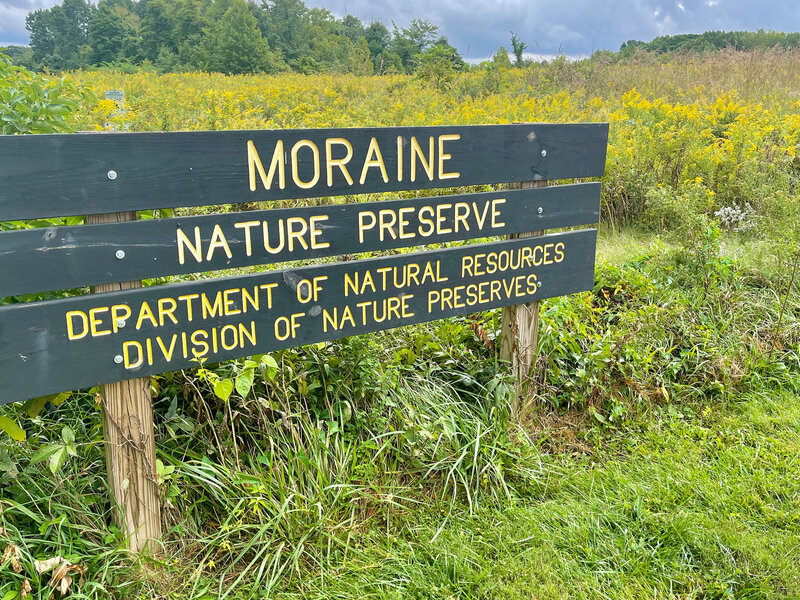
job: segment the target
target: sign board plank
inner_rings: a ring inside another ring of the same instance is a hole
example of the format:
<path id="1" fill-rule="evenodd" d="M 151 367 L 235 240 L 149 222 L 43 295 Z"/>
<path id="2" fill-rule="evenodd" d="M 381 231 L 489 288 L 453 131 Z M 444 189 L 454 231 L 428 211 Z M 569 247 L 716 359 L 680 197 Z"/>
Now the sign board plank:
<path id="1" fill-rule="evenodd" d="M 221 214 L 182 218 L 80 226 L 41 228 L 0 233 L 0 253 L 4 265 L 0 275 L 0 297 L 154 277 L 357 253 L 595 223 L 599 220 L 600 183 L 585 183 L 534 189 L 512 190 L 438 197 Z M 298 234 L 289 240 L 289 231 Z"/>
<path id="2" fill-rule="evenodd" d="M 532 124 L 465 126 L 295 130 L 278 130 L 0 136 L 0 221 L 189 206 L 333 196 L 416 189 L 449 188 L 483 184 L 602 176 L 605 164 L 608 123 L 589 124 Z"/>
<path id="3" fill-rule="evenodd" d="M 194 366 L 198 357 L 211 363 L 243 356 L 396 327 L 587 290 L 593 287 L 596 230 L 584 230 L 525 239 L 518 239 L 439 250 L 261 273 L 256 274 L 0 307 L 0 402 L 6 403 L 52 393 Z"/>

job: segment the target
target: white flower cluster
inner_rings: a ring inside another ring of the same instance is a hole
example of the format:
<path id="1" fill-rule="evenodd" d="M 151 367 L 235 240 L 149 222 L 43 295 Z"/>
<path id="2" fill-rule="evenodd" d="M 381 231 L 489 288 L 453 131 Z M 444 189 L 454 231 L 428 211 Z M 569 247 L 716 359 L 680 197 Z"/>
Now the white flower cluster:
<path id="1" fill-rule="evenodd" d="M 714 213 L 715 217 L 719 218 L 722 226 L 728 229 L 739 232 L 754 230 L 757 228 L 757 215 L 749 202 L 746 202 L 743 208 L 736 204 L 722 208 Z"/>

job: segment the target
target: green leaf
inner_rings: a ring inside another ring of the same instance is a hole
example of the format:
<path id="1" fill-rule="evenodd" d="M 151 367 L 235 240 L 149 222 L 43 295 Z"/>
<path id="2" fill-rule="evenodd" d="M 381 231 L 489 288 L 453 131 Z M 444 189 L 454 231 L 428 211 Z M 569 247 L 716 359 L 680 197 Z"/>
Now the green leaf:
<path id="1" fill-rule="evenodd" d="M 237 393 L 244 399 L 250 391 L 254 380 L 254 372 L 252 369 L 248 369 L 237 376 L 235 380 L 235 388 Z"/>
<path id="2" fill-rule="evenodd" d="M 264 379 L 270 381 L 274 379 L 278 371 L 278 364 L 272 356 L 267 354 L 263 356 L 261 364 L 262 366 L 262 375 Z"/>
<path id="3" fill-rule="evenodd" d="M 66 459 L 66 450 L 63 446 L 59 446 L 55 453 L 50 457 L 49 466 L 51 473 L 55 475 L 61 467 Z"/>
<path id="4" fill-rule="evenodd" d="M 0 416 L 0 428 L 4 431 L 14 440 L 20 442 L 24 441 L 26 438 L 26 432 L 13 420 L 4 416 Z"/>
<path id="5" fill-rule="evenodd" d="M 345 423 L 349 422 L 352 417 L 352 408 L 349 402 L 344 400 L 340 400 L 334 404 L 332 412 L 335 417 Z"/>
<path id="6" fill-rule="evenodd" d="M 234 382 L 229 379 L 222 379 L 213 384 L 213 389 L 214 393 L 221 399 L 227 402 L 234 388 Z"/>
<path id="7" fill-rule="evenodd" d="M 35 120 L 30 126 L 31 131 L 35 133 L 56 133 L 57 130 L 49 123 L 45 121 L 39 120 Z"/>
<path id="8" fill-rule="evenodd" d="M 49 104 L 46 108 L 47 114 L 60 115 L 67 115 L 71 112 L 69 108 L 65 106 L 52 103 L 54 104 Z"/>
<path id="9" fill-rule="evenodd" d="M 30 460 L 30 464 L 34 465 L 44 461 L 51 457 L 52 455 L 60 449 L 63 449 L 63 446 L 59 444 L 49 444 L 42 447 L 33 454 Z"/>
<path id="10" fill-rule="evenodd" d="M 65 444 L 69 445 L 74 443 L 75 439 L 75 435 L 73 431 L 70 427 L 66 426 L 62 430 L 61 437 Z"/>

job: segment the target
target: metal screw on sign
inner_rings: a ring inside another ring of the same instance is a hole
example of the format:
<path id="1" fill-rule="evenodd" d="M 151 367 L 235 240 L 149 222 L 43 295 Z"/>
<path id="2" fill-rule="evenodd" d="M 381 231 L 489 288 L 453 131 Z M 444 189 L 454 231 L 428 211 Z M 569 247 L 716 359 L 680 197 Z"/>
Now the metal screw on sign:
<path id="1" fill-rule="evenodd" d="M 114 362 L 117 364 L 121 364 L 123 361 L 124 360 L 122 355 L 116 355 L 114 358 Z"/>
<path id="2" fill-rule="evenodd" d="M 120 249 L 116 251 L 115 255 L 117 259 L 124 259 L 126 255 L 125 251 Z"/>
<path id="3" fill-rule="evenodd" d="M 108 179 L 113 181 L 114 180 L 116 179 L 118 175 L 116 171 L 114 170 L 109 170 L 107 174 Z"/>
<path id="4" fill-rule="evenodd" d="M 542 207 L 538 207 L 538 214 L 542 214 L 543 213 L 543 209 Z"/>
<path id="5" fill-rule="evenodd" d="M 126 321 L 122 319 L 118 319 L 117 322 L 118 329 L 119 328 L 124 328 L 126 324 Z"/>
<path id="6" fill-rule="evenodd" d="M 541 151 L 541 155 L 542 157 L 546 157 L 547 153 L 546 149 L 542 149 Z"/>

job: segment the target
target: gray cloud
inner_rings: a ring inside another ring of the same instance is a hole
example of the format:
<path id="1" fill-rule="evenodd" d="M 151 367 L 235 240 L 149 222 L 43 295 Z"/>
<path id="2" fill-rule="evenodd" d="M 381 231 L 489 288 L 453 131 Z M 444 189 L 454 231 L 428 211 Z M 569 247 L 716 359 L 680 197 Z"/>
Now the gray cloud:
<path id="1" fill-rule="evenodd" d="M 742 0 L 502 0 L 495 2 L 480 0 L 443 1 L 433 6 L 425 0 L 323 0 L 323 4 L 338 16 L 349 12 L 364 19 L 379 18 L 385 23 L 395 20 L 399 26 L 406 25 L 411 18 L 425 18 L 441 26 L 440 31 L 463 53 L 471 58 L 488 57 L 501 45 L 510 46 L 510 31 L 517 33 L 528 45 L 528 51 L 539 54 L 553 54 L 560 51 L 566 54 L 585 56 L 598 49 L 617 50 L 622 43 L 630 39 L 649 40 L 656 36 L 683 33 L 699 33 L 709 30 L 755 30 L 761 28 L 768 30 L 800 31 L 800 4 L 795 0 L 766 0 L 762 2 Z"/>
<path id="2" fill-rule="evenodd" d="M 28 33 L 25 27 L 25 18 L 28 13 L 37 9 L 51 6 L 56 3 L 52 0 L 0 0 L 0 46 L 16 44 L 28 44 Z"/>
<path id="3" fill-rule="evenodd" d="M 560 52 L 575 56 L 586 56 L 596 49 L 617 50 L 622 43 L 630 39 L 648 40 L 660 35 L 683 33 L 698 33 L 708 30 L 765 30 L 800 31 L 800 3 L 796 0 L 764 0 L 760 2 L 749 0 L 488 0 L 385 0 L 307 0 L 308 5 L 323 6 L 340 16 L 350 12 L 365 21 L 380 20 L 390 28 L 393 20 L 399 27 L 407 26 L 411 18 L 424 18 L 440 26 L 440 31 L 467 58 L 478 59 L 490 56 L 502 45 L 509 47 L 511 29 L 528 45 L 528 52 L 545 55 Z M 24 26 L 26 12 L 55 4 L 55 0 L 0 0 L 0 45 L 27 43 L 28 36 Z"/>

